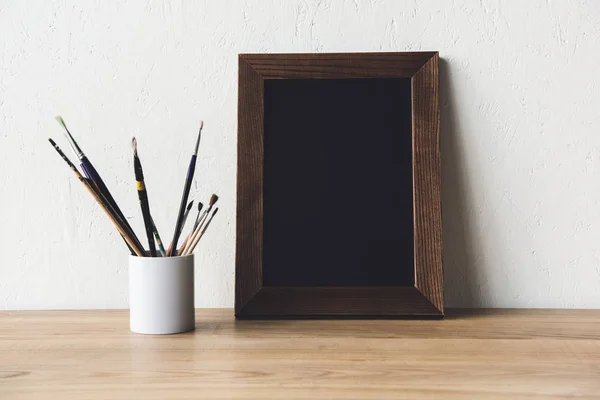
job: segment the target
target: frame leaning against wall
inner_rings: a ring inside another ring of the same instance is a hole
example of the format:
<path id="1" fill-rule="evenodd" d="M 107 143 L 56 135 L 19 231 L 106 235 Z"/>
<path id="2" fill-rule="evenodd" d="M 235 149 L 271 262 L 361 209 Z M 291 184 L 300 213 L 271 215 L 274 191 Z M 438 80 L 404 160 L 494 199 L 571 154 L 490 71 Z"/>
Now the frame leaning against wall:
<path id="1" fill-rule="evenodd" d="M 440 181 L 438 73 L 439 57 L 438 52 L 407 52 L 403 53 L 280 54 L 243 54 L 239 56 L 238 131 L 236 280 L 235 295 L 235 313 L 237 318 L 292 316 L 443 316 L 442 235 Z M 378 79 L 382 78 L 410 78 L 411 84 L 413 178 L 414 258 L 414 286 L 398 287 L 265 287 L 262 282 L 263 220 L 264 100 L 264 82 L 273 79 Z"/>

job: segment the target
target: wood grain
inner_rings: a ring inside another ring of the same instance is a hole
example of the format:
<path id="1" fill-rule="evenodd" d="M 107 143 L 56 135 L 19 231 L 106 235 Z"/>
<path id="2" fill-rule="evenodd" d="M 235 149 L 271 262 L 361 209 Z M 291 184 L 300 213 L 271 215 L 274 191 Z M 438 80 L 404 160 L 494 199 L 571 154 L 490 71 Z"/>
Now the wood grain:
<path id="1" fill-rule="evenodd" d="M 240 55 L 265 79 L 334 79 L 363 78 L 367 79 L 378 78 L 411 78 L 437 52 L 375 53 L 324 53 L 302 54 L 246 54 Z"/>
<path id="2" fill-rule="evenodd" d="M 238 125 L 238 166 L 237 173 L 236 270 L 235 310 L 242 310 L 245 305 L 260 289 L 262 282 L 262 270 L 263 180 L 264 146 L 263 124 L 264 106 L 263 102 L 264 94 L 264 83 L 261 77 L 241 55 L 239 61 Z"/>
<path id="3" fill-rule="evenodd" d="M 480 399 L 508 400 L 529 399 L 600 399 L 600 310 L 447 310 L 445 320 L 321 320 L 235 321 L 232 310 L 197 310 L 196 332 L 169 336 L 144 336 L 128 332 L 128 311 L 38 311 L 0 312 L 0 400 L 15 400 L 55 398 L 60 399 L 283 399 Z"/>
<path id="4" fill-rule="evenodd" d="M 441 220 L 439 134 L 438 70 L 439 57 L 437 52 L 410 52 L 404 53 L 268 54 L 241 54 L 239 59 L 237 232 L 236 257 L 236 291 L 235 312 L 237 317 L 281 316 L 370 315 L 392 316 L 407 315 L 443 315 L 442 231 Z M 264 113 L 264 81 L 271 79 L 346 79 L 350 78 L 412 78 L 413 171 L 415 287 L 374 288 L 328 287 L 311 288 L 283 287 L 263 287 L 262 276 L 263 222 Z"/>
<path id="5" fill-rule="evenodd" d="M 438 75 L 439 57 L 436 52 L 427 62 L 412 78 L 413 148 L 413 180 L 414 226 L 415 279 L 415 287 L 443 314 L 442 230 L 441 197 L 440 145 L 439 126 L 440 122 L 439 105 Z"/>
<path id="6" fill-rule="evenodd" d="M 417 289 L 413 287 L 262 287 L 245 307 L 243 316 L 248 318 L 255 317 L 263 317 L 286 316 L 292 317 L 315 316 L 321 317 L 332 316 L 369 316 L 373 317 L 382 316 L 441 316 L 440 310 L 436 307 Z"/>

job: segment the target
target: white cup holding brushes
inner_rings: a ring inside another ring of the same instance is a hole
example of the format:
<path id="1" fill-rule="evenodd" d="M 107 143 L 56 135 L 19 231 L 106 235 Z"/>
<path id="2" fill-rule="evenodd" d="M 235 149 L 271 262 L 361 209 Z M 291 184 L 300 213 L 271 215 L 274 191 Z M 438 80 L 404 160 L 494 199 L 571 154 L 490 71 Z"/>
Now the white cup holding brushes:
<path id="1" fill-rule="evenodd" d="M 187 203 L 194 174 L 203 125 L 201 120 L 194 149 L 187 171 L 182 199 L 176 221 L 173 239 L 166 251 L 151 213 L 147 191 L 136 139 L 132 138 L 132 144 L 135 185 L 139 200 L 148 246 L 147 250 L 130 225 L 98 173 L 72 136 L 61 116 L 57 118 L 71 147 L 80 163 L 81 173 L 73 162 L 66 156 L 53 139 L 49 138 L 50 143 L 107 216 L 122 237 L 131 255 L 129 262 L 130 329 L 134 332 L 145 334 L 172 334 L 193 330 L 195 326 L 194 303 L 194 258 L 193 253 L 218 211 L 218 207 L 212 208 L 219 197 L 215 194 L 211 196 L 208 207 L 201 215 L 202 203 L 200 203 L 196 220 L 192 229 L 179 246 L 179 240 L 184 231 L 185 223 L 194 201 Z"/>
<path id="2" fill-rule="evenodd" d="M 130 330 L 135 333 L 148 334 L 174 334 L 194 330 L 195 326 L 194 293 L 194 254 L 172 257 L 147 257 L 129 256 L 129 292 L 130 314 Z"/>

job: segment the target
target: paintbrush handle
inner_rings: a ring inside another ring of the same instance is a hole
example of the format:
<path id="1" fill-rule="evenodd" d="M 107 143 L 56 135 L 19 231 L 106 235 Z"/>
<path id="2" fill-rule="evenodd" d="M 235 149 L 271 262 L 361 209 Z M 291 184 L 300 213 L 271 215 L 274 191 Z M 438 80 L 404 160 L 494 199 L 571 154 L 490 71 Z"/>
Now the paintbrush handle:
<path id="1" fill-rule="evenodd" d="M 197 229 L 190 233 L 190 234 L 186 240 L 185 244 L 182 245 L 178 253 L 176 254 L 179 256 L 185 255 L 189 249 L 189 248 L 195 239 L 197 235 L 199 235 L 201 229 L 200 225 Z"/>
<path id="2" fill-rule="evenodd" d="M 196 229 L 202 221 L 207 213 L 210 211 L 211 207 L 210 205 L 201 213 L 203 214 L 199 214 L 197 218 L 193 227 L 193 231 L 197 230 Z"/>
<path id="3" fill-rule="evenodd" d="M 202 238 L 209 226 L 216 214 L 218 210 L 218 208 L 216 208 L 206 222 L 201 232 L 188 248 L 188 251 L 183 254 L 186 255 L 192 254 L 200 240 Z"/>
<path id="4" fill-rule="evenodd" d="M 189 240 L 189 239 L 193 233 L 193 231 L 186 236 L 186 237 L 182 243 L 180 247 L 180 249 L 177 253 L 178 257 L 180 255 L 182 255 L 183 251 L 185 248 Z"/>
<path id="5" fill-rule="evenodd" d="M 184 214 L 183 220 L 179 231 L 179 237 L 183 231 L 184 228 L 188 217 L 191 210 L 187 209 Z M 168 250 L 170 254 L 170 252 L 172 248 L 173 242 L 171 242 L 169 246 L 169 250 Z M 191 202 L 188 206 L 188 207 L 191 206 L 192 203 Z"/>
<path id="6" fill-rule="evenodd" d="M 183 220 L 179 234 L 180 235 L 182 233 L 189 214 L 187 210 Z M 181 248 L 183 248 L 185 246 L 187 239 L 187 237 L 182 244 Z M 171 251 L 172 245 L 172 241 L 169 247 L 169 252 Z"/>
<path id="7" fill-rule="evenodd" d="M 145 227 L 150 253 L 153 258 L 157 256 L 153 232 L 153 225 L 150 212 L 147 191 L 146 191 L 141 163 L 138 156 L 134 154 L 134 171 L 136 179 L 136 187 Z"/>
<path id="8" fill-rule="evenodd" d="M 166 256 L 166 252 L 163 245 L 162 241 L 157 229 L 156 225 L 153 220 L 152 217 L 153 232 L 154 236 L 159 249 L 159 251 L 163 257 Z"/>
<path id="9" fill-rule="evenodd" d="M 84 185 L 89 192 L 94 198 L 115 226 L 121 235 L 127 243 L 134 251 L 137 256 L 143 256 L 144 254 L 143 248 L 139 247 L 131 237 L 125 228 L 117 219 L 110 210 L 110 206 L 107 201 L 94 189 L 93 184 L 90 180 L 82 177 L 79 177 L 80 180 Z"/>
<path id="10" fill-rule="evenodd" d="M 185 245 L 183 245 L 178 253 L 179 256 L 188 254 L 188 252 L 193 243 L 200 234 L 204 223 L 208 215 L 208 211 L 210 211 L 210 207 L 204 211 L 197 226 L 192 232 L 189 236 L 187 240 Z"/>
<path id="11" fill-rule="evenodd" d="M 77 169 L 75 166 L 53 140 L 49 137 L 49 141 L 54 148 L 61 157 L 67 164 L 74 173 L 79 180 L 82 181 L 88 190 L 92 190 L 95 198 L 96 198 L 96 188 L 93 182 L 89 182 L 84 180 L 85 179 Z M 121 235 L 132 255 L 136 254 L 132 247 L 122 234 Z"/>
<path id="12" fill-rule="evenodd" d="M 153 229 L 150 215 L 148 198 L 146 190 L 143 182 L 137 181 L 136 184 L 137 184 L 138 196 L 140 204 L 141 209 L 148 241 L 150 253 L 153 258 L 157 256 L 155 243 L 154 240 Z"/>
<path id="13" fill-rule="evenodd" d="M 181 255 L 182 252 L 186 247 L 194 233 L 198 224 L 195 223 L 193 228 L 190 233 L 186 236 L 185 240 L 183 241 L 181 245 L 180 250 L 177 255 Z"/>
<path id="14" fill-rule="evenodd" d="M 176 251 L 179 238 L 181 231 L 182 224 L 186 208 L 190 190 L 193 179 L 195 168 L 196 160 L 197 156 L 193 154 L 188 169 L 179 211 L 176 225 L 173 238 L 171 242 L 170 249 L 168 256 L 172 256 Z"/>
<path id="15" fill-rule="evenodd" d="M 194 237 L 197 232 L 197 231 L 195 228 L 186 238 L 182 244 L 177 254 L 179 256 L 185 254 L 187 248 L 192 242 Z"/>
<path id="16" fill-rule="evenodd" d="M 86 178 L 86 182 L 88 182 L 90 186 L 97 196 L 97 201 L 103 201 L 105 207 L 108 211 L 120 225 L 129 237 L 129 240 L 134 243 L 135 247 L 142 252 L 142 256 L 146 256 L 146 252 L 143 246 L 135 234 L 130 227 L 122 217 L 118 215 L 116 211 L 113 206 L 99 189 L 95 182 L 88 178 Z M 133 247 L 131 247 L 125 237 L 122 235 L 125 241 L 132 252 L 132 253 L 137 254 Z"/>
<path id="17" fill-rule="evenodd" d="M 131 232 L 137 241 L 139 241 L 132 228 L 118 206 L 118 205 L 112 196 L 110 192 L 97 171 L 93 166 L 87 157 L 85 155 L 80 158 L 81 167 L 86 177 L 93 181 L 98 188 L 100 192 L 115 211 L 117 216 L 121 219 L 124 224 Z"/>
<path id="18" fill-rule="evenodd" d="M 92 181 L 88 179 L 91 187 L 96 193 L 100 201 L 103 201 L 107 210 L 108 210 L 123 229 L 126 234 L 134 245 L 142 254 L 142 256 L 147 256 L 146 252 L 143 245 L 139 240 L 130 227 L 125 222 L 117 213 L 114 208 L 100 191 L 96 184 Z"/>

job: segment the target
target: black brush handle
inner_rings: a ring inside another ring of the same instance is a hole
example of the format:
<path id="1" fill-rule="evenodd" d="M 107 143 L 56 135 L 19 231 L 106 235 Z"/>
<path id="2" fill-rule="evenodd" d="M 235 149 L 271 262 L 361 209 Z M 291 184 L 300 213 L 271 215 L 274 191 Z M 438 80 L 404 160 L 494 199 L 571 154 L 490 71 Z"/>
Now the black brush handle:
<path id="1" fill-rule="evenodd" d="M 177 252 L 177 246 L 181 231 L 181 229 L 190 191 L 195 169 L 196 159 L 196 155 L 193 155 L 191 159 L 187 174 L 184 190 L 182 197 L 178 216 L 172 241 L 171 251 L 169 252 L 168 256 L 172 256 L 173 254 Z"/>
<path id="2" fill-rule="evenodd" d="M 152 257 L 156 257 L 157 255 L 155 244 L 153 231 L 153 227 L 150 213 L 149 208 L 147 193 L 145 190 L 138 190 L 138 195 L 139 199 L 145 226 L 149 247 L 150 253 Z"/>
<path id="3" fill-rule="evenodd" d="M 88 189 L 96 198 L 99 203 L 106 213 L 110 213 L 109 209 L 104 205 L 106 202 L 98 192 L 97 186 L 88 178 L 84 178 L 80 173 L 72 162 L 68 158 L 64 153 L 56 144 L 50 137 L 49 141 L 61 157 L 67 164 L 72 170 L 78 178 Z M 129 249 L 132 255 L 137 255 L 137 254 L 127 240 L 120 231 L 119 232 L 125 243 Z M 85 171 L 85 166 L 82 164 L 81 166 L 83 170 L 85 175 L 88 176 L 89 172 Z M 119 223 L 116 220 L 112 222 Z M 111 217 L 115 216 L 114 212 Z"/>
<path id="4" fill-rule="evenodd" d="M 115 223 L 119 225 L 120 227 L 126 234 L 130 239 L 133 245 L 137 248 L 137 252 L 134 251 L 133 255 L 138 255 L 137 253 L 139 252 L 142 256 L 145 255 L 145 251 L 143 247 L 139 241 L 133 234 L 133 232 L 126 227 L 122 219 L 119 217 L 114 209 L 103 194 L 99 190 L 96 184 L 92 180 L 88 178 L 84 178 L 89 186 L 90 190 L 96 194 L 101 207 L 104 207 L 106 212 L 113 218 Z M 121 235 L 129 247 L 131 248 L 125 239 L 125 238 L 121 233 Z"/>
<path id="5" fill-rule="evenodd" d="M 133 235 L 133 236 L 138 243 L 139 240 L 116 202 L 112 196 L 110 192 L 97 171 L 86 156 L 83 156 L 80 160 L 82 169 L 85 175 L 95 183 L 99 190 L 107 201 L 112 207 L 118 216 L 124 224 Z"/>
<path id="6" fill-rule="evenodd" d="M 82 162 L 80 165 L 83 172 L 86 177 L 97 187 L 94 188 L 92 184 L 92 189 L 96 191 L 100 192 L 107 203 L 111 205 L 116 214 L 120 219 L 125 219 L 117 213 L 114 206 L 107 197 L 104 192 L 102 194 L 100 187 L 90 176 L 94 175 L 88 169 L 87 165 L 91 165 L 88 159 L 87 163 Z M 133 249 L 129 244 L 125 238 L 121 235 L 124 241 L 132 255 L 137 255 Z M 92 168 L 101 183 L 101 180 L 92 165 Z M 114 199 L 110 198 L 114 201 Z"/>
<path id="7" fill-rule="evenodd" d="M 134 155 L 134 169 L 136 180 L 136 186 L 146 232 L 151 256 L 156 258 L 157 254 L 153 234 L 153 224 L 150 212 L 147 191 L 146 191 L 141 163 L 138 157 Z"/>

